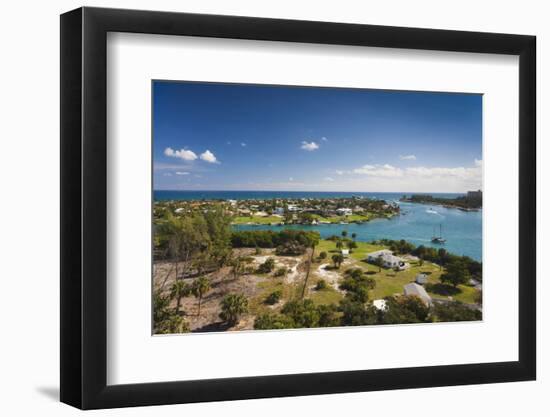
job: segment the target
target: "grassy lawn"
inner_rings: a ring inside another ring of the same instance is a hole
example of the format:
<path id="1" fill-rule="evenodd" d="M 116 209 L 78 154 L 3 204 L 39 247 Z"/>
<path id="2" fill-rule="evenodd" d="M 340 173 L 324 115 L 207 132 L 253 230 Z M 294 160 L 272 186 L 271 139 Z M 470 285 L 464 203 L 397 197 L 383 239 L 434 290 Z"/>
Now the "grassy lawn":
<path id="1" fill-rule="evenodd" d="M 370 220 L 373 216 L 369 214 L 365 215 L 359 215 L 341 216 L 329 217 L 325 217 L 315 214 L 311 216 L 317 220 L 317 221 L 321 221 L 333 223 L 347 222 L 362 221 L 366 221 Z"/>
<path id="2" fill-rule="evenodd" d="M 331 287 L 326 288 L 321 290 L 317 290 L 313 289 L 309 290 L 308 297 L 306 297 L 310 299 L 317 305 L 321 305 L 338 304 L 341 299 L 344 298 L 342 294 Z"/>
<path id="3" fill-rule="evenodd" d="M 446 299 L 448 295 L 461 302 L 473 304 L 478 293 L 475 288 L 460 284 L 457 289 L 441 284 L 440 277 L 443 272 L 438 266 L 426 261 L 421 265 L 416 261 L 409 261 L 410 266 L 407 270 L 398 272 L 383 268 L 380 272 L 379 267 L 366 263 L 365 259 L 368 253 L 386 248 L 384 246 L 363 242 L 357 242 L 358 247 L 353 252 L 339 272 L 342 276 L 347 268 L 360 268 L 369 273 L 370 277 L 376 281 L 376 286 L 369 295 L 372 300 L 379 299 L 396 294 L 403 294 L 403 286 L 414 281 L 419 272 L 428 275 L 428 282 L 425 286 L 428 293 L 432 298 Z M 274 277 L 267 274 L 257 285 L 260 293 L 249 301 L 250 312 L 255 315 L 270 312 L 278 311 L 282 305 L 291 300 L 300 298 L 304 282 L 300 280 L 291 284 L 285 283 L 284 277 Z M 338 304 L 344 295 L 329 285 L 326 289 L 320 290 L 309 288 L 306 297 L 312 300 L 317 305 Z M 333 253 L 337 253 L 336 243 L 328 240 L 321 240 L 316 248 L 315 255 L 323 251 L 327 252 L 328 256 L 322 263 L 331 263 L 331 257 Z M 267 296 L 280 289 L 283 295 L 280 304 L 275 308 L 271 307 L 264 302 Z M 320 263 L 316 261 L 312 266 L 313 271 L 309 282 L 308 287 L 315 285 L 319 278 L 314 272 Z"/>
<path id="4" fill-rule="evenodd" d="M 411 262 L 411 267 L 404 271 L 396 272 L 382 268 L 382 272 L 378 272 L 379 268 L 372 265 L 368 265 L 368 270 L 377 272 L 371 276 L 377 281 L 376 287 L 371 293 L 372 299 L 379 299 L 397 293 L 402 294 L 404 285 L 414 281 L 417 274 L 424 273 L 428 275 L 428 285 L 425 286 L 428 293 L 432 298 L 446 299 L 447 295 L 436 292 L 430 290 L 431 286 L 429 284 L 435 285 L 440 284 L 440 276 L 445 271 L 440 271 L 439 267 L 429 262 L 425 262 L 421 267 L 417 262 Z M 459 285 L 456 293 L 450 294 L 455 300 L 471 304 L 475 303 L 475 299 L 477 292 L 475 288 L 464 285 Z"/>
<path id="5" fill-rule="evenodd" d="M 421 266 L 415 261 L 409 262 L 411 266 L 407 270 L 398 272 L 382 268 L 380 273 L 379 268 L 364 261 L 368 253 L 387 248 L 381 245 L 374 245 L 370 243 L 362 242 L 357 242 L 358 248 L 354 249 L 350 257 L 353 264 L 347 267 L 359 267 L 366 271 L 375 272 L 369 276 L 376 280 L 376 288 L 370 293 L 371 299 L 377 299 L 396 294 L 403 294 L 403 286 L 415 280 L 416 276 L 420 273 L 425 273 L 428 277 L 428 284 L 434 285 L 434 288 L 427 284 L 427 292 L 433 298 L 447 298 L 447 294 L 442 293 L 438 290 L 438 286 L 433 284 L 440 284 L 440 276 L 444 271 L 440 270 L 439 266 L 426 261 Z M 478 292 L 475 288 L 465 285 L 459 285 L 456 293 L 449 294 L 456 300 L 466 303 L 475 303 L 475 299 Z M 316 248 L 316 255 L 323 251 L 327 252 L 328 256 L 324 262 L 331 262 L 332 253 L 337 253 L 336 242 L 325 240 L 321 240 L 319 244 Z M 342 274 L 346 268 L 342 267 Z M 321 300 L 321 296 L 317 296 Z"/>
<path id="6" fill-rule="evenodd" d="M 301 292 L 303 283 L 301 282 L 294 284 L 288 284 L 284 282 L 284 278 L 280 277 L 267 276 L 266 280 L 258 283 L 257 286 L 261 291 L 259 295 L 249 300 L 249 308 L 251 314 L 258 315 L 267 312 L 277 311 L 279 308 L 274 309 L 265 303 L 265 299 L 272 293 L 278 290 L 282 290 L 281 306 L 288 301 L 295 299 L 301 295 Z"/>
<path id="7" fill-rule="evenodd" d="M 249 223 L 262 224 L 279 223 L 284 220 L 280 217 L 274 216 L 267 216 L 263 217 L 259 216 L 238 216 L 232 219 L 232 224 L 244 224 Z"/>
<path id="8" fill-rule="evenodd" d="M 356 260 L 363 260 L 368 253 L 375 251 L 386 248 L 381 245 L 375 245 L 370 243 L 364 242 L 356 242 L 358 247 L 352 251 L 351 257 Z M 316 247 L 316 255 L 323 251 L 327 252 L 327 254 L 339 252 L 339 251 L 336 247 L 336 242 L 328 240 L 320 240 L 319 244 Z M 327 259 L 327 262 L 330 262 L 330 255 Z"/>

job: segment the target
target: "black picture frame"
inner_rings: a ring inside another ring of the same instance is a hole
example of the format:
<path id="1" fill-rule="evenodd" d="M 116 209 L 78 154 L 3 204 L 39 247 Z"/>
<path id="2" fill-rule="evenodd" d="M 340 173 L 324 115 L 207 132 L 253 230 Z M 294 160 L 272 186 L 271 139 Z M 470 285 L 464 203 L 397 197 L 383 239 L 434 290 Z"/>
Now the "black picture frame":
<path id="1" fill-rule="evenodd" d="M 290 396 L 534 380 L 536 376 L 536 163 L 535 123 L 536 93 L 536 38 L 531 36 L 273 19 L 96 8 L 84 7 L 61 15 L 61 369 L 61 401 L 82 409 L 90 409 Z M 329 44 L 515 55 L 519 56 L 519 318 L 519 360 L 507 362 L 264 376 L 107 386 L 107 315 L 106 306 L 107 180 L 106 42 L 108 32 L 121 32 Z"/>

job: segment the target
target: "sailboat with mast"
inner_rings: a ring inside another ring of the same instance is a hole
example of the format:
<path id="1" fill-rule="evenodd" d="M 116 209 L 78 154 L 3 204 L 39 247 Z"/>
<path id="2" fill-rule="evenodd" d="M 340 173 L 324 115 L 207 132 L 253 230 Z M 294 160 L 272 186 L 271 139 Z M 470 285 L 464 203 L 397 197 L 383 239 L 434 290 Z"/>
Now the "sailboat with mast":
<path id="1" fill-rule="evenodd" d="M 444 244 L 446 241 L 447 240 L 443 238 L 442 233 L 442 224 L 440 224 L 440 232 L 438 237 L 435 233 L 435 229 L 434 227 L 434 232 L 432 237 L 431 240 L 433 243 Z"/>

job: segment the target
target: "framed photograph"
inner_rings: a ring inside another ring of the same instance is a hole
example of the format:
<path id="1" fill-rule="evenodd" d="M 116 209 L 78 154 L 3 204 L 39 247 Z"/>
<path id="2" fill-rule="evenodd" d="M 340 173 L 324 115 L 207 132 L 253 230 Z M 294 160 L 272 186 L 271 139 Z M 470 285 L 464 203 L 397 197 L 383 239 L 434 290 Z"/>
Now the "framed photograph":
<path id="1" fill-rule="evenodd" d="M 530 36 L 225 16 L 92 8 L 82 8 L 61 15 L 61 401 L 83 409 L 103 408 L 534 380 L 536 375 L 535 37 Z"/>

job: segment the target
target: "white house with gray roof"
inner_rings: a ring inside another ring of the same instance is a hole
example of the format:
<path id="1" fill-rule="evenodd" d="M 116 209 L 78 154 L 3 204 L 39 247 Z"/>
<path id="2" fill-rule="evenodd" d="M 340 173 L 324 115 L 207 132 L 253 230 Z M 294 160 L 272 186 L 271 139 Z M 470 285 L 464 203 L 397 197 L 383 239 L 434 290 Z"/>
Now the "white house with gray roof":
<path id="1" fill-rule="evenodd" d="M 423 286 L 422 286 L 413 282 L 404 286 L 404 295 L 409 296 L 416 296 L 420 298 L 424 303 L 427 307 L 433 305 L 431 298 L 426 291 Z"/>
<path id="2" fill-rule="evenodd" d="M 382 267 L 402 270 L 406 269 L 409 265 L 401 258 L 394 255 L 392 251 L 385 249 L 373 252 L 372 252 L 367 255 L 367 261 L 370 263 L 377 263 L 379 258 L 382 260 Z"/>

